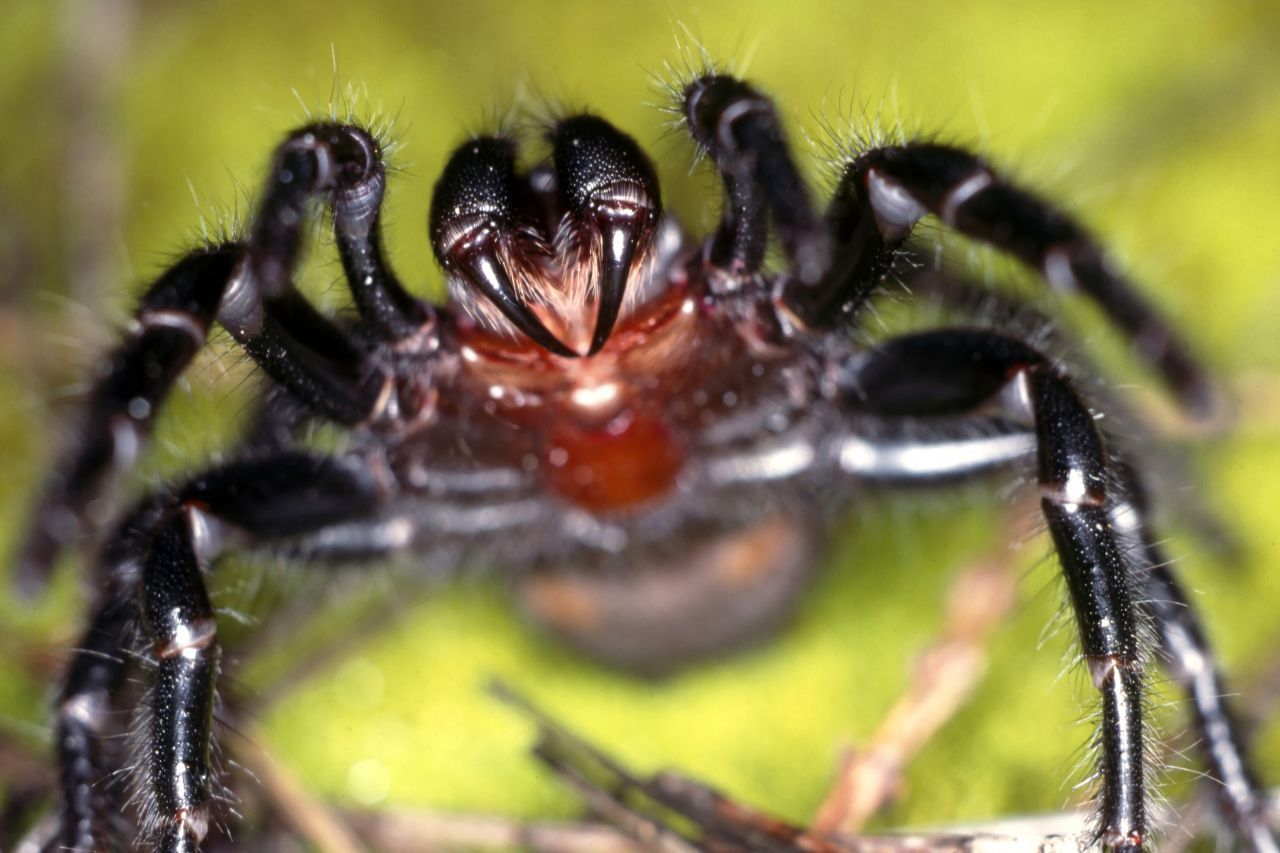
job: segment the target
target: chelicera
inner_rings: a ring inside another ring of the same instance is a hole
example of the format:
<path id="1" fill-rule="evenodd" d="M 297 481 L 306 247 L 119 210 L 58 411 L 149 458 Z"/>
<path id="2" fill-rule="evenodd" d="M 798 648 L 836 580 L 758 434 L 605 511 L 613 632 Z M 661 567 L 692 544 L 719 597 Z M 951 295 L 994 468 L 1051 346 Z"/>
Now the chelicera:
<path id="1" fill-rule="evenodd" d="M 83 850 L 108 848 L 119 822 L 109 737 L 129 673 L 147 659 L 139 751 L 131 763 L 142 842 L 159 851 L 197 850 L 207 835 L 220 784 L 210 758 L 220 642 L 204 575 L 227 548 L 275 550 L 303 560 L 370 560 L 411 552 L 425 561 L 483 561 L 520 575 L 525 606 L 573 643 L 613 663 L 653 672 L 742 643 L 781 619 L 813 562 L 825 523 L 869 484 L 935 484 L 999 472 L 1035 472 L 1042 511 L 1063 568 L 1085 662 L 1102 702 L 1098 842 L 1111 851 L 1149 847 L 1151 772 L 1144 755 L 1145 626 L 1153 626 L 1164 665 L 1189 697 L 1207 773 L 1219 781 L 1223 816 L 1241 841 L 1261 850 L 1277 849 L 1219 671 L 1149 522 L 1139 474 L 1108 442 L 1065 367 L 1014 332 L 980 324 L 913 332 L 865 347 L 851 333 L 888 275 L 915 276 L 898 259 L 916 223 L 926 216 L 1014 255 L 1057 289 L 1082 293 L 1102 308 L 1190 413 L 1202 414 L 1213 405 L 1211 385 L 1180 339 L 1071 219 L 962 149 L 923 141 L 866 148 L 847 157 L 828 208 L 820 214 L 790 154 L 772 102 L 748 82 L 709 72 L 681 86 L 677 113 L 724 180 L 723 218 L 713 235 L 692 240 L 663 209 L 656 172 L 637 143 L 595 115 L 566 116 L 548 128 L 549 159 L 524 171 L 512 135 L 477 136 L 455 150 L 435 187 L 428 230 L 451 293 L 443 306 L 410 296 L 384 259 L 379 220 L 386 178 L 379 140 L 358 124 L 312 124 L 291 133 L 277 149 L 251 225 L 243 239 L 199 248 L 177 261 L 146 291 L 127 334 L 91 394 L 80 435 L 46 485 L 19 560 L 19 579 L 37 589 L 68 539 L 88 525 L 88 506 L 134 458 L 170 388 L 219 322 L 271 381 L 257 422 L 235 458 L 144 499 L 107 536 L 99 559 L 102 594 L 64 680 L 55 715 L 62 798 L 59 845 Z M 327 204 L 357 315 L 340 323 L 318 313 L 292 285 L 312 203 Z M 342 453 L 325 456 L 297 440 L 303 426 L 321 420 L 349 428 Z M 765 265 L 771 239 L 781 247 L 781 271 Z"/>

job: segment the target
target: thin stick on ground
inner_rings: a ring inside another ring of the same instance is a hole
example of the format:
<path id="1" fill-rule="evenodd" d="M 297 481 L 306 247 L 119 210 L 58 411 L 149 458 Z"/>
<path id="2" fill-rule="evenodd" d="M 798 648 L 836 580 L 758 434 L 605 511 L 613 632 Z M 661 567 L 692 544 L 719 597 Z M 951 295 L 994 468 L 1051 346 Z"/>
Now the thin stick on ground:
<path id="1" fill-rule="evenodd" d="M 918 657 L 908 687 L 888 713 L 873 737 L 864 747 L 846 750 L 836 783 L 816 813 L 812 828 L 822 834 L 856 835 L 870 819 L 900 794 L 904 770 L 914 757 L 968 700 L 986 670 L 988 643 L 1015 603 L 1018 576 L 1009 546 L 1003 546 L 984 556 L 957 577 L 948 591 L 945 622 L 937 640 Z M 1009 511 L 1004 528 L 1016 528 L 1026 515 L 1016 509 Z M 1019 541 L 1013 535 L 1001 541 Z"/>
<path id="2" fill-rule="evenodd" d="M 260 744 L 265 742 L 262 732 L 256 725 L 246 724 L 233 746 L 238 761 L 258 779 L 273 809 L 299 836 L 326 853 L 363 853 L 366 849 L 333 809 L 309 792 L 293 773 L 278 763 Z"/>

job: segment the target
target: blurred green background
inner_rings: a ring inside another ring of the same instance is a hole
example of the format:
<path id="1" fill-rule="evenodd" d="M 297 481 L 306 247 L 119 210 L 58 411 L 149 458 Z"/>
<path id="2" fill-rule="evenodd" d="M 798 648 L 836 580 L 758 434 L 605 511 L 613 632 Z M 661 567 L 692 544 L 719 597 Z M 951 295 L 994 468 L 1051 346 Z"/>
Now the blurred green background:
<path id="1" fill-rule="evenodd" d="M 394 117 L 397 144 L 387 218 L 389 247 L 404 278 L 430 293 L 441 287 L 424 233 L 430 187 L 450 148 L 513 104 L 536 113 L 554 105 L 598 110 L 643 142 L 658 161 L 669 206 L 697 232 L 716 221 L 715 178 L 690 171 L 690 146 L 665 130 L 652 75 L 680 59 L 685 30 L 777 96 L 794 144 L 818 180 L 818 153 L 804 140 L 874 115 L 977 146 L 1064 204 L 1097 231 L 1232 388 L 1246 391 L 1236 426 L 1218 438 L 1172 437 L 1195 480 L 1178 484 L 1219 511 L 1243 543 L 1238 558 L 1215 557 L 1199 539 L 1171 529 L 1171 546 L 1231 671 L 1258 693 L 1280 654 L 1280 544 L 1274 517 L 1280 505 L 1280 145 L 1280 7 L 1273 3 L 949 2 L 463 3 L 167 2 L 4 0 L 0 15 L 0 441 L 0 553 L 11 554 L 33 487 L 50 462 L 75 394 L 140 288 L 201 231 L 247 208 L 274 142 L 310 110 L 327 111 L 333 90 L 357 89 L 356 114 Z M 866 739 L 902 688 L 912 660 L 937 629 L 948 576 L 993 541 L 999 503 L 968 492 L 950 501 L 893 501 L 853 517 L 794 626 L 764 649 L 654 685 L 604 671 L 529 632 L 504 603 L 499 583 L 473 579 L 435 595 L 261 713 L 266 748 L 315 790 L 345 806 L 411 805 L 518 815 L 572 815 L 575 803 L 526 754 L 531 727 L 481 694 L 483 681 L 498 674 L 640 769 L 675 766 L 786 817 L 807 820 L 829 784 L 839 747 Z M 1074 797 L 1068 779 L 1090 729 L 1078 724 L 1091 692 L 1077 672 L 1060 678 L 1074 632 L 1061 630 L 1036 647 L 1061 598 L 1043 538 L 1014 555 L 1026 568 L 1018 609 L 994 643 L 991 671 L 972 702 L 912 766 L 906 791 L 882 825 L 917 824 L 1059 808 Z M 49 598 L 35 605 L 15 602 L 0 584 L 0 717 L 8 739 L 41 750 L 52 665 L 47 653 L 73 643 L 85 596 L 70 560 Z M 193 369 L 133 487 L 206 464 L 227 444 L 243 411 L 245 370 L 225 348 Z M 1127 383 L 1149 385 L 1089 308 L 1069 307 L 1077 329 Z M 343 302 L 332 254 L 318 250 L 305 285 L 326 306 Z M 1267 724 L 1259 741 L 1265 777 L 1280 783 L 1280 728 Z M 388 581 L 347 578 L 331 598 L 386 594 Z M 236 674 L 248 693 L 263 689 L 274 670 L 264 665 Z M 234 601 L 265 597 L 247 580 L 225 592 Z"/>

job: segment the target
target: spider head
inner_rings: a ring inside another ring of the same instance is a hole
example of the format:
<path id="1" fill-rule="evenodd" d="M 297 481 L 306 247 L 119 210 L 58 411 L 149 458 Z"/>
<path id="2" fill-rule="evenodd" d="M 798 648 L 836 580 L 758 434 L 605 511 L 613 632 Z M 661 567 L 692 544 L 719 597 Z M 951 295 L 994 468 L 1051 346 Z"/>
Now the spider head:
<path id="1" fill-rule="evenodd" d="M 452 298 L 475 320 L 503 334 L 525 336 L 559 357 L 593 356 L 605 346 L 621 314 L 653 291 L 652 256 L 661 213 L 659 186 L 652 165 L 634 141 L 598 117 L 583 115 L 563 119 L 550 129 L 551 161 L 525 175 L 517 168 L 515 141 L 500 135 L 470 139 L 453 153 L 435 187 L 429 225 L 435 255 L 447 273 Z"/>

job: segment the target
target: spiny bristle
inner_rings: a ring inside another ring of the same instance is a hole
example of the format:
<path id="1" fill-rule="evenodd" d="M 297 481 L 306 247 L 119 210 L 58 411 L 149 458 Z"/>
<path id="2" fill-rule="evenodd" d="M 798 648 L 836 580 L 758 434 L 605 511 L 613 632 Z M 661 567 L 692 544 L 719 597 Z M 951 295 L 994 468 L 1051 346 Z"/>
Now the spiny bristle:
<path id="1" fill-rule="evenodd" d="M 570 323 L 574 335 L 589 337 L 595 323 L 594 307 L 599 299 L 601 259 L 604 253 L 603 238 L 599 231 L 587 231 L 575 225 L 566 217 L 556 235 L 555 240 L 559 286 L 549 282 L 552 307 L 560 318 L 577 321 Z M 636 307 L 644 296 L 651 295 L 651 282 L 655 255 L 653 234 L 642 245 L 630 273 L 619 316 L 624 318 Z"/>
<path id="2" fill-rule="evenodd" d="M 687 88 L 696 80 L 702 77 L 725 72 L 724 66 L 716 62 L 709 50 L 682 22 L 674 34 L 676 50 L 675 58 L 664 60 L 660 71 L 651 71 L 649 75 L 652 85 L 660 100 L 651 104 L 657 109 L 674 117 L 668 125 L 672 128 L 684 128 L 687 123 L 684 108 Z"/>
<path id="3" fill-rule="evenodd" d="M 528 121 L 524 113 L 524 99 L 518 99 L 511 101 L 495 101 L 482 110 L 479 118 L 475 123 L 466 126 L 467 130 L 466 136 L 470 138 L 483 137 L 495 137 L 515 141 L 524 135 Z"/>
<path id="4" fill-rule="evenodd" d="M 499 246 L 498 259 L 511 281 L 521 301 L 533 308 L 545 322 L 571 346 L 585 345 L 595 326 L 595 307 L 599 298 L 599 276 L 603 249 L 601 234 L 583 228 L 565 216 L 549 247 L 541 242 L 541 237 L 532 232 L 518 240 L 503 241 Z M 508 319 L 461 276 L 451 274 L 448 285 L 453 300 L 467 315 L 487 329 L 512 337 L 520 336 Z M 632 268 L 620 313 L 623 318 L 656 294 L 655 275 L 657 241 L 654 234 L 643 244 Z"/>
<path id="5" fill-rule="evenodd" d="M 835 105 L 834 110 L 823 108 L 814 116 L 822 133 L 805 133 L 806 141 L 819 153 L 825 178 L 833 186 L 839 181 L 848 164 L 870 150 L 887 146 L 902 145 L 913 139 L 921 138 L 914 128 L 897 112 L 896 97 L 881 97 L 874 108 L 868 99 L 856 105 L 851 98 Z"/>
<path id="6" fill-rule="evenodd" d="M 353 81 L 340 83 L 336 57 L 334 61 L 334 76 L 329 91 L 321 104 L 318 98 L 308 99 L 296 87 L 292 90 L 301 110 L 303 123 L 312 123 L 318 120 L 338 124 L 358 126 L 368 132 L 373 138 L 380 152 L 384 168 L 389 173 L 402 171 L 407 165 L 395 162 L 395 157 L 400 147 L 402 117 L 400 108 L 394 112 L 387 110 L 380 101 L 374 101 L 365 83 Z"/>
<path id="7" fill-rule="evenodd" d="M 232 201 L 228 204 L 219 196 L 205 197 L 189 179 L 188 188 L 197 213 L 198 224 L 188 232 L 185 245 L 199 244 L 207 246 L 238 242 L 244 239 L 249 225 L 249 219 L 245 212 L 253 209 L 252 193 L 246 185 L 233 178 L 233 188 Z"/>

